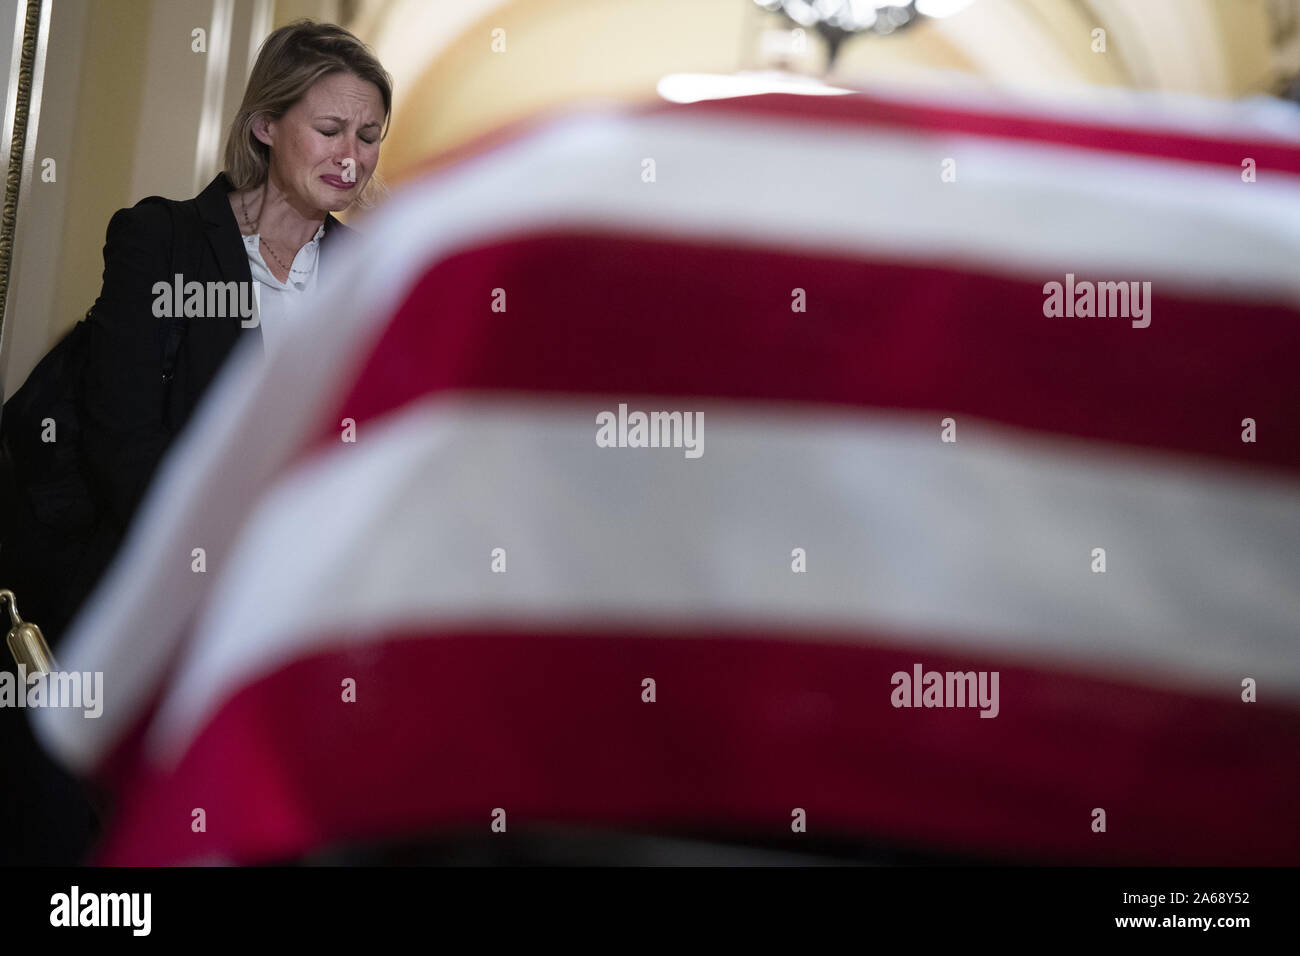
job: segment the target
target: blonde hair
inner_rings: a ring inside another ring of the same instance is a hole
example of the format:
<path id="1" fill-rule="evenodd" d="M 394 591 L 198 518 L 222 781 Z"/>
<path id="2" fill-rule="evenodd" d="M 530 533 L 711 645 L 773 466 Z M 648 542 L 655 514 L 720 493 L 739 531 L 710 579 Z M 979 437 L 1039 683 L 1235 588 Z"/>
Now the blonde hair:
<path id="1" fill-rule="evenodd" d="M 275 121 L 293 107 L 319 79 L 334 73 L 347 73 L 372 83 L 380 90 L 384 109 L 384 125 L 380 139 L 387 137 L 392 103 L 392 79 L 367 46 L 349 31 L 336 25 L 303 18 L 275 30 L 263 42 L 247 84 L 243 100 L 229 128 L 224 149 L 225 172 L 237 190 L 259 186 L 267 180 L 270 162 L 270 148 L 253 135 L 253 124 L 260 115 Z M 388 190 L 375 174 L 355 202 L 364 207 L 373 206 Z"/>

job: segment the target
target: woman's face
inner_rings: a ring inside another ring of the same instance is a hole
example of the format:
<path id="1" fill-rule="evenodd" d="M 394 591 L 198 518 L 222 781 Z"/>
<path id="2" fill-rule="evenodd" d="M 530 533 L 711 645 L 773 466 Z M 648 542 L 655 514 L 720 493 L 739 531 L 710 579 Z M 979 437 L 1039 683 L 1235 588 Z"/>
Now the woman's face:
<path id="1" fill-rule="evenodd" d="M 270 147 L 270 174 L 276 185 L 286 193 L 291 203 L 305 214 L 341 211 L 354 201 L 370 179 L 378 160 L 380 134 L 384 117 L 382 97 L 377 85 L 350 74 L 334 73 L 319 79 L 291 109 L 276 121 L 260 118 L 254 125 L 254 134 Z"/>

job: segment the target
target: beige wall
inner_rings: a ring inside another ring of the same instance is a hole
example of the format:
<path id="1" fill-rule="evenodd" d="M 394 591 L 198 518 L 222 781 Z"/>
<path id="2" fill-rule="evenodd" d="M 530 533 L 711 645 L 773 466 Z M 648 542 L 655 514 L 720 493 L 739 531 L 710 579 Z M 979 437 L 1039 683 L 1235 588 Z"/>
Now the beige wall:
<path id="1" fill-rule="evenodd" d="M 132 186 L 144 95 L 138 76 L 148 53 L 150 0 L 123 0 L 114 4 L 54 0 L 55 23 L 51 31 L 47 76 L 51 83 L 66 83 L 77 92 L 65 116 L 44 112 L 38 139 L 44 153 L 55 154 L 54 148 L 47 148 L 47 136 L 56 128 L 66 144 L 57 156 L 60 172 L 58 188 L 66 198 L 65 215 L 60 219 L 22 212 L 19 221 L 19 246 L 25 246 L 41 226 L 61 226 L 54 296 L 49 304 L 15 317 L 26 326 L 30 321 L 28 362 L 39 357 L 61 332 L 80 319 L 98 294 L 103 268 L 102 251 L 107 220 L 116 209 L 134 202 Z M 79 7 L 86 27 L 75 39 L 58 30 L 58 16 Z M 35 184 L 34 194 L 50 191 L 49 184 Z"/>
<path id="2" fill-rule="evenodd" d="M 88 6 L 71 3 L 51 6 L 49 37 L 59 36 L 66 46 L 47 45 L 45 70 L 41 80 L 40 112 L 33 117 L 39 128 L 28 130 L 28 148 L 32 162 L 21 183 L 0 357 L 0 374 L 6 397 L 14 392 L 50 341 L 49 323 L 62 273 L 64 222 L 80 214 L 69 200 L 78 106 L 82 93 L 79 70 L 63 67 L 70 50 L 81 51 L 88 26 Z M 44 161 L 53 160 L 55 182 L 41 181 Z"/>
<path id="3" fill-rule="evenodd" d="M 586 99 L 653 100 L 658 78 L 667 72 L 729 72 L 765 66 L 757 52 L 761 30 L 786 26 L 780 18 L 763 13 L 751 0 L 463 0 L 452 7 L 423 0 L 361 0 L 355 29 L 395 75 L 397 98 L 392 130 L 381 157 L 380 173 L 397 184 L 419 164 L 504 123 Z M 955 73 L 994 87 L 1025 89 L 1054 96 L 1089 97 L 1108 87 L 1139 87 L 1228 98 L 1270 91 L 1284 70 L 1300 71 L 1300 46 L 1281 64 L 1270 49 L 1269 3 L 1300 10 L 1300 0 L 979 0 L 958 15 L 886 37 L 866 35 L 845 42 L 830 81 L 854 84 L 881 78 L 951 84 Z M 1107 51 L 1093 52 L 1090 32 L 1099 26 L 1107 31 Z M 809 32 L 808 67 L 820 67 L 820 42 Z M 506 53 L 490 51 L 491 30 L 506 30 Z"/>

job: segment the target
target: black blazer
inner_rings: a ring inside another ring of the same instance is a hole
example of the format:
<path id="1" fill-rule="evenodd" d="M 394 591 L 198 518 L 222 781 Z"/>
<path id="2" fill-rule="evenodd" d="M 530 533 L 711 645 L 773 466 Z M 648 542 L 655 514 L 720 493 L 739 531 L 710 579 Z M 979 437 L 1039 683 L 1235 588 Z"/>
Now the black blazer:
<path id="1" fill-rule="evenodd" d="M 171 383 L 162 380 L 165 321 L 153 316 L 154 283 L 173 281 L 173 268 L 182 273 L 183 281 L 252 282 L 245 247 L 227 195 L 234 186 L 223 171 L 195 198 L 181 201 L 150 197 L 113 214 L 107 229 L 102 290 L 89 316 L 90 332 L 84 384 L 83 445 L 90 474 L 120 532 L 125 530 L 167 448 L 241 337 L 263 340 L 260 325 L 245 329 L 239 317 L 187 319 Z M 349 228 L 327 214 L 318 263 L 322 275 L 328 274 L 330 251 Z"/>
<path id="2" fill-rule="evenodd" d="M 162 382 L 164 330 L 168 323 L 153 315 L 154 283 L 172 282 L 173 266 L 188 281 L 252 281 L 244 244 L 227 196 L 233 185 L 223 172 L 197 198 L 181 201 L 150 197 L 115 213 L 108 224 L 102 291 L 87 319 L 84 376 L 78 414 L 84 471 L 98 503 L 97 522 L 87 535 L 66 541 L 42 532 L 5 543 L 0 553 L 0 586 L 14 587 L 25 619 L 39 624 L 57 651 L 60 637 L 120 547 L 127 526 L 163 454 L 242 335 L 261 341 L 261 327 L 243 328 L 239 318 L 187 318 L 172 382 Z M 73 864 L 79 862 L 98 829 L 98 812 L 79 786 L 36 746 L 22 709 L 0 707 L 0 751 L 14 785 L 0 785 L 0 819 L 23 822 L 0 846 L 0 864 Z M 329 251 L 348 229 L 328 215 L 317 268 L 328 271 Z M 0 670 L 9 670 L 8 653 L 2 651 Z"/>

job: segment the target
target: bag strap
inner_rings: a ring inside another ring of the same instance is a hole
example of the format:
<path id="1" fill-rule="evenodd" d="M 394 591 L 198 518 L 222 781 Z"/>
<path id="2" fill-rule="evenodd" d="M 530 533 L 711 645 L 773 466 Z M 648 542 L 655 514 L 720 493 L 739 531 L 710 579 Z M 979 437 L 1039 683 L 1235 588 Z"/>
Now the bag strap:
<path id="1" fill-rule="evenodd" d="M 177 357 L 184 337 L 185 325 L 183 318 L 174 317 L 167 320 L 166 338 L 164 346 L 162 369 L 163 382 L 170 383 L 174 375 Z"/>
<path id="2" fill-rule="evenodd" d="M 188 325 L 183 316 L 173 316 L 166 320 L 164 344 L 162 360 L 162 380 L 169 386 L 174 376 L 178 355 Z M 175 219 L 170 204 L 164 203 L 172 219 L 172 241 L 169 256 L 169 280 L 175 273 L 175 259 L 176 237 Z"/>

